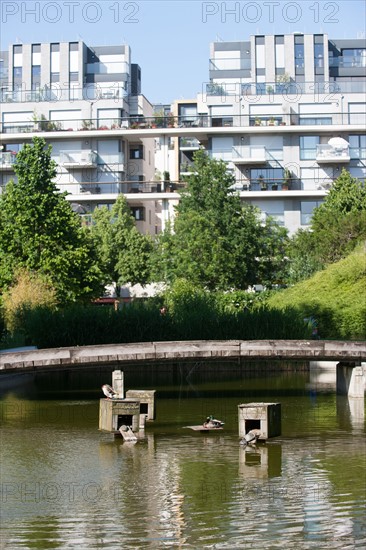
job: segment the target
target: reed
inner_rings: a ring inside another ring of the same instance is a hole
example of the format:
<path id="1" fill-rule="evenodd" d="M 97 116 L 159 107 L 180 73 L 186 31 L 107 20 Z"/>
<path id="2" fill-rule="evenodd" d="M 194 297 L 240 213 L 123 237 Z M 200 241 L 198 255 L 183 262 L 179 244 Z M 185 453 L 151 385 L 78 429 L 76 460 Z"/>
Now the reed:
<path id="1" fill-rule="evenodd" d="M 106 308 L 76 306 L 62 310 L 53 311 L 46 308 L 30 309 L 24 313 L 23 331 L 26 343 L 40 348 L 140 342 L 150 341 L 239 339 L 244 340 L 269 339 L 301 339 L 310 337 L 309 330 L 297 312 L 289 308 L 283 311 L 262 309 L 254 311 L 244 311 L 237 313 L 226 313 L 219 310 L 210 299 L 205 306 L 201 303 L 200 308 L 188 309 L 182 308 L 161 316 L 159 308 L 148 303 L 130 305 L 118 311 Z"/>

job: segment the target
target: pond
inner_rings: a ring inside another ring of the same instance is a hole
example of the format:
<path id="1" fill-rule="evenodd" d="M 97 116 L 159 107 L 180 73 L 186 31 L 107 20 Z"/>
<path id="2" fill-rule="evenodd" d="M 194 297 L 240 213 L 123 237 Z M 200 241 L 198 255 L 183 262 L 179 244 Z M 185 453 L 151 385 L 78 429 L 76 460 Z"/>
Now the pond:
<path id="1" fill-rule="evenodd" d="M 324 382 L 323 374 L 294 370 L 266 372 L 262 369 L 247 371 L 215 367 L 203 368 L 199 364 L 155 372 L 153 367 L 125 373 L 125 389 L 156 389 L 156 420 L 146 426 L 145 434 L 134 444 L 98 431 L 100 385 L 111 382 L 111 373 L 102 371 L 37 375 L 36 379 L 25 376 L 19 378 L 18 386 L 1 379 L 1 549 L 51 549 L 55 548 L 106 549 L 160 548 L 259 549 L 289 548 L 294 549 L 349 549 L 366 547 L 366 437 L 363 399 L 354 400 L 335 395 L 335 374 L 329 371 Z M 238 433 L 238 403 L 279 402 L 282 409 L 282 435 L 251 447 L 240 447 Z M 184 426 L 201 423 L 210 413 L 225 422 L 224 430 L 212 433 L 193 432 Z"/>

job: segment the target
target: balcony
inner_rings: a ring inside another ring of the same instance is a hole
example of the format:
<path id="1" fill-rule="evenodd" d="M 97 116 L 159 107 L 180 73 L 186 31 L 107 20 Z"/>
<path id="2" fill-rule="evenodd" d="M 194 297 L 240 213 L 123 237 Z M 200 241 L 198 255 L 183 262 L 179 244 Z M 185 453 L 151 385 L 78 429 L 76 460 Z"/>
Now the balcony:
<path id="1" fill-rule="evenodd" d="M 347 56 L 329 57 L 329 67 L 331 68 L 336 67 L 351 68 L 349 67 L 366 68 L 366 55 L 356 55 L 352 56 Z"/>
<path id="2" fill-rule="evenodd" d="M 72 101 L 80 100 L 89 101 L 96 99 L 109 99 L 113 100 L 120 99 L 127 97 L 128 93 L 124 86 L 117 83 L 112 83 L 107 87 L 105 82 L 103 85 L 96 83 L 87 84 L 83 87 L 74 86 L 70 87 L 62 87 L 58 82 L 51 85 L 43 87 L 36 90 L 32 90 L 20 88 L 13 90 L 2 90 L 0 93 L 0 103 L 45 102 Z"/>
<path id="3" fill-rule="evenodd" d="M 349 147 L 341 148 L 337 148 L 331 145 L 327 144 L 321 144 L 317 145 L 316 154 L 316 160 L 318 164 L 329 164 L 333 163 L 337 164 L 342 163 L 346 163 L 350 162 L 350 158 Z"/>
<path id="4" fill-rule="evenodd" d="M 0 155 L 0 170 L 3 171 L 10 170 L 10 171 L 14 170 L 14 164 L 16 160 L 16 153 L 10 152 L 1 152 Z"/>
<path id="5" fill-rule="evenodd" d="M 237 147 L 233 147 L 232 152 L 232 162 L 237 165 L 246 165 L 265 164 L 267 161 L 267 155 L 266 148 L 262 146 L 258 147 L 244 146 L 239 146 Z"/>
<path id="6" fill-rule="evenodd" d="M 200 147 L 200 143 L 197 139 L 193 138 L 181 138 L 180 145 L 180 149 L 183 150 L 198 150 Z"/>
<path id="7" fill-rule="evenodd" d="M 60 164 L 67 168 L 93 168 L 97 166 L 97 154 L 95 151 L 87 150 L 70 150 L 68 151 L 60 151 Z"/>
<path id="8" fill-rule="evenodd" d="M 117 153 L 113 153 L 105 154 L 107 153 L 99 154 L 98 153 L 97 160 L 97 164 L 100 165 L 105 165 L 118 167 L 114 169 L 118 169 L 120 171 L 124 171 L 124 154 L 121 152 Z"/>

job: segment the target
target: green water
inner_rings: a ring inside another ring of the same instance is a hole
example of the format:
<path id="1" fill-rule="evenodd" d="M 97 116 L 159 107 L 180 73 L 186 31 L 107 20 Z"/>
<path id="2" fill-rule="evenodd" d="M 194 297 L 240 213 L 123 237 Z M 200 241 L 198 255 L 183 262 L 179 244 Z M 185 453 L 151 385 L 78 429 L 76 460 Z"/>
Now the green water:
<path id="1" fill-rule="evenodd" d="M 320 378 L 301 372 L 264 375 L 233 370 L 216 373 L 195 366 L 157 374 L 153 370 L 125 373 L 125 389 L 157 389 L 157 419 L 147 426 L 143 437 L 136 443 L 128 443 L 98 431 L 100 384 L 111 382 L 110 374 L 104 372 L 44 375 L 16 386 L 1 381 L 1 549 L 187 548 L 232 549 L 236 548 L 349 549 L 366 547 L 366 450 L 364 402 L 335 395 L 333 382 L 319 383 Z M 282 403 L 282 435 L 254 448 L 239 447 L 237 405 L 254 401 Z M 205 435 L 188 430 L 184 426 L 201 423 L 209 413 L 225 421 L 225 430 Z"/>

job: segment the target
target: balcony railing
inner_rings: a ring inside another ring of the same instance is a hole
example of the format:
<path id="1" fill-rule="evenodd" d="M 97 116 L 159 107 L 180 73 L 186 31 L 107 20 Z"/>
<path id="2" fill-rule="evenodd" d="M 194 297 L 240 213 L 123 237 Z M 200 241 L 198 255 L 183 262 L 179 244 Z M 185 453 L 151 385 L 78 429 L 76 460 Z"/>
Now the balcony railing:
<path id="1" fill-rule="evenodd" d="M 321 144 L 317 145 L 316 152 L 316 161 L 319 163 L 346 163 L 350 161 L 350 156 L 349 147 L 337 148 L 328 144 Z"/>
<path id="2" fill-rule="evenodd" d="M 97 154 L 95 151 L 87 150 L 69 150 L 67 151 L 60 151 L 60 164 L 66 167 L 78 167 L 82 168 L 89 167 L 97 167 Z"/>
<path id="3" fill-rule="evenodd" d="M 115 119 L 88 119 L 40 120 L 35 122 L 31 120 L 17 121 L 13 123 L 9 121 L 0 123 L 0 133 L 22 133 L 72 131 L 85 131 L 140 130 L 154 130 L 155 135 L 162 129 L 175 129 L 188 128 L 192 129 L 192 134 L 196 128 L 217 128 L 259 126 L 304 126 L 304 120 L 302 116 L 294 112 L 283 116 L 263 113 L 259 115 L 234 115 L 230 117 L 211 117 L 207 115 L 201 115 L 188 121 L 183 117 L 164 117 L 157 122 L 155 117 L 138 117 L 134 116 Z M 344 112 L 336 112 L 328 116 L 324 126 L 341 125 L 365 125 L 366 115 L 364 111 L 350 113 Z M 190 145 L 199 147 L 196 142 L 192 140 Z M 314 117 L 321 116 L 315 113 Z M 307 118 L 312 113 L 307 113 Z M 276 127 L 276 132 L 280 131 Z"/>
<path id="4" fill-rule="evenodd" d="M 102 165 L 106 164 L 109 165 L 123 165 L 125 160 L 124 155 L 121 151 L 120 153 L 113 153 L 105 154 L 107 153 L 99 154 L 97 156 L 97 161 L 98 165 Z M 124 168 L 120 167 L 118 168 L 120 171 Z"/>
<path id="5" fill-rule="evenodd" d="M 261 146 L 257 147 L 249 146 L 238 146 L 232 148 L 232 161 L 236 164 L 262 164 L 266 162 L 267 158 L 267 152 L 265 147 Z"/>
<path id="6" fill-rule="evenodd" d="M 6 152 L 0 152 L 0 170 L 12 170 L 14 166 L 14 164 L 16 160 L 16 153 L 15 153 L 8 151 Z"/>
<path id="7" fill-rule="evenodd" d="M 0 103 L 44 102 L 73 101 L 79 100 L 92 101 L 104 99 L 119 100 L 127 96 L 128 92 L 121 85 L 115 84 L 105 87 L 94 83 L 83 87 L 68 87 L 70 88 L 61 87 L 57 82 L 51 86 L 46 86 L 37 90 L 32 90 L 20 88 L 13 90 L 2 90 L 0 93 Z"/>
<path id="8" fill-rule="evenodd" d="M 345 68 L 356 67 L 361 67 L 366 69 L 366 56 L 360 55 L 362 56 L 347 56 L 329 57 L 329 68 L 336 67 L 341 67 Z"/>
<path id="9" fill-rule="evenodd" d="M 199 149 L 200 145 L 200 143 L 197 139 L 193 138 L 181 138 L 180 143 L 180 148 L 183 149 Z"/>

